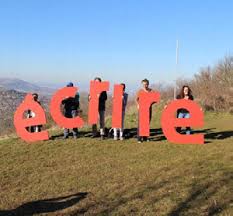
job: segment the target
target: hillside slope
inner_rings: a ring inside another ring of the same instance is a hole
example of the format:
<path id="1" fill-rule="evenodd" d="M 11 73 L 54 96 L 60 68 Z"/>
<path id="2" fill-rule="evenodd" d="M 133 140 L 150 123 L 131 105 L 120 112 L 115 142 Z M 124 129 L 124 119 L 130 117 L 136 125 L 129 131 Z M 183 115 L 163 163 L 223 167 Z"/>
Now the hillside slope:
<path id="1" fill-rule="evenodd" d="M 15 90 L 7 90 L 3 88 L 0 88 L 0 135 L 10 133 L 14 131 L 13 118 L 15 112 L 20 103 L 22 102 L 26 94 L 27 93 L 17 91 Z M 48 97 L 44 96 L 41 96 L 40 99 L 41 102 L 43 107 L 45 107 L 45 109 L 48 109 L 49 100 Z"/>
<path id="2" fill-rule="evenodd" d="M 101 142 L 99 139 L 92 139 L 84 136 L 88 136 L 87 132 L 81 130 L 81 137 L 77 140 L 70 139 L 65 141 L 60 138 L 61 130 L 53 133 L 54 137 L 50 141 L 27 144 L 17 138 L 0 141 L 0 215 L 28 214 L 69 215 L 167 215 L 233 215 L 233 201 L 232 197 L 233 185 L 233 129 L 232 125 L 233 115 L 210 113 L 205 116 L 205 128 L 198 132 L 205 132 L 207 144 L 203 145 L 177 145 L 168 143 L 159 129 L 159 120 L 157 116 L 153 121 L 155 130 L 153 136 L 153 142 L 138 144 L 135 139 L 129 139 L 122 142 L 118 142 L 108 139 Z M 135 125 L 133 120 L 127 127 Z"/>

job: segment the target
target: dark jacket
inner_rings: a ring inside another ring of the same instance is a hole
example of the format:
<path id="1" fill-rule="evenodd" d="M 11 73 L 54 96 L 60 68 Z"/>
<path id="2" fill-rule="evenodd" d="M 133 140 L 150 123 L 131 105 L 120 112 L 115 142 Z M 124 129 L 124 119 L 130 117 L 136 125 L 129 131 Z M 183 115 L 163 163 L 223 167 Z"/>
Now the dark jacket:
<path id="1" fill-rule="evenodd" d="M 74 97 L 70 97 L 66 99 L 63 100 L 62 103 L 64 110 L 65 113 L 70 112 L 74 110 L 78 110 L 79 108 L 79 96 L 78 94 Z"/>

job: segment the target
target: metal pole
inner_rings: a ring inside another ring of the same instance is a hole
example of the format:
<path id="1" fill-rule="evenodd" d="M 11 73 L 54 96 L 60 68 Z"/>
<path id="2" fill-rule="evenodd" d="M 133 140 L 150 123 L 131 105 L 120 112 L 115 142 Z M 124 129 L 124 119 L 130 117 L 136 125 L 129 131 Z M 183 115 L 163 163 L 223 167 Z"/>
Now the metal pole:
<path id="1" fill-rule="evenodd" d="M 174 99 L 176 99 L 177 91 L 177 80 L 178 70 L 179 56 L 179 42 L 177 39 L 176 44 L 176 65 L 175 74 L 174 89 Z"/>

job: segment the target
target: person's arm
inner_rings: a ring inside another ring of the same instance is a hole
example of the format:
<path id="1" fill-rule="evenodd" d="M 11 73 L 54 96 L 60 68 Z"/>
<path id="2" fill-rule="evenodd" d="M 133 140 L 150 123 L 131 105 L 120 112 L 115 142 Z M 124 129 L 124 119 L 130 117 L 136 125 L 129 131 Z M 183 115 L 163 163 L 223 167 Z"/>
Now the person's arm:
<path id="1" fill-rule="evenodd" d="M 63 99 L 65 100 L 62 100 L 61 104 L 64 105 L 66 103 L 67 99 Z"/>
<path id="2" fill-rule="evenodd" d="M 150 89 L 150 92 L 154 92 L 153 93 L 157 91 L 154 91 L 156 90 Z M 152 102 L 151 106 L 152 106 L 158 102 Z"/>
<path id="3" fill-rule="evenodd" d="M 125 93 L 123 95 L 123 109 L 126 108 L 128 99 L 128 95 L 129 94 Z"/>
<path id="4" fill-rule="evenodd" d="M 139 108 L 139 94 L 140 90 L 136 93 L 135 102 L 136 103 L 138 110 Z"/>
<path id="5" fill-rule="evenodd" d="M 105 100 L 106 102 L 107 98 L 107 92 L 105 90 L 103 93 L 103 100 Z"/>
<path id="6" fill-rule="evenodd" d="M 75 96 L 75 103 L 77 107 L 77 110 L 81 109 L 80 108 L 80 96 L 78 92 Z"/>
<path id="7" fill-rule="evenodd" d="M 127 105 L 128 99 L 128 94 L 126 92 L 125 97 L 125 107 Z"/>

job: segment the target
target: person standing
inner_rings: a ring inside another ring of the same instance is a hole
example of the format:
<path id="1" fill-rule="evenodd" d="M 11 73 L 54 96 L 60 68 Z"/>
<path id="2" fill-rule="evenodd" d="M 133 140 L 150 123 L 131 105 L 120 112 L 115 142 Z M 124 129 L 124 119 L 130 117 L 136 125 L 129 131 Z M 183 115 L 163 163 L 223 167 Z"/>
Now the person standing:
<path id="1" fill-rule="evenodd" d="M 104 140 L 105 138 L 105 113 L 106 107 L 107 93 L 108 92 L 104 91 L 100 93 L 102 94 L 98 94 L 97 96 L 99 99 L 99 103 L 98 110 L 99 116 L 100 132 L 101 140 Z M 92 127 L 92 138 L 98 137 L 97 136 L 97 124 L 93 124 Z M 97 82 L 102 82 L 101 78 L 100 77 L 97 77 L 93 80 Z M 89 96 L 89 101 L 90 99 L 90 94 Z"/>
<path id="2" fill-rule="evenodd" d="M 76 97 L 69 97 L 63 100 L 62 103 L 63 107 L 64 115 L 66 118 L 76 118 L 74 117 L 78 116 L 78 112 L 80 107 L 79 99 L 80 99 L 79 93 L 78 93 L 74 96 Z M 78 128 L 73 128 L 72 132 L 75 139 L 78 137 Z M 69 136 L 69 129 L 65 128 L 64 131 L 64 137 L 62 138 L 67 139 Z M 66 87 L 72 87 L 74 86 L 72 82 L 69 82 Z"/>
<path id="3" fill-rule="evenodd" d="M 192 91 L 188 85 L 184 85 L 181 90 L 179 95 L 177 95 L 176 99 L 183 99 L 190 100 L 194 100 L 192 93 Z M 177 112 L 177 117 L 180 118 L 190 118 L 190 112 L 189 114 L 188 110 L 184 109 L 179 109 Z M 189 135 L 190 133 L 191 135 L 192 131 L 190 127 L 186 127 L 185 133 Z M 181 127 L 177 127 L 176 129 L 180 134 L 181 130 Z"/>
<path id="4" fill-rule="evenodd" d="M 138 112 L 139 110 L 139 96 L 141 92 L 152 92 L 152 90 L 149 86 L 149 81 L 148 79 L 144 79 L 141 81 L 142 87 L 138 92 L 137 92 L 135 101 L 136 101 Z M 145 141 L 149 142 L 149 138 L 146 136 L 139 136 L 139 114 L 138 116 L 138 122 L 137 137 L 138 143 L 143 143 L 141 142 Z M 152 105 L 155 103 L 151 104 L 150 108 L 149 109 L 149 119 L 151 123 L 152 113 Z"/>
<path id="5" fill-rule="evenodd" d="M 32 126 L 27 128 L 29 132 L 33 133 L 36 132 L 41 132 L 42 126 L 43 125 L 35 125 L 37 126 Z M 33 118 L 37 115 L 31 110 L 28 110 L 27 113 L 27 118 Z M 39 104 L 40 106 L 41 104 L 39 100 L 38 101 L 39 95 L 37 93 L 33 93 L 32 96 L 33 96 L 33 100 Z"/>

